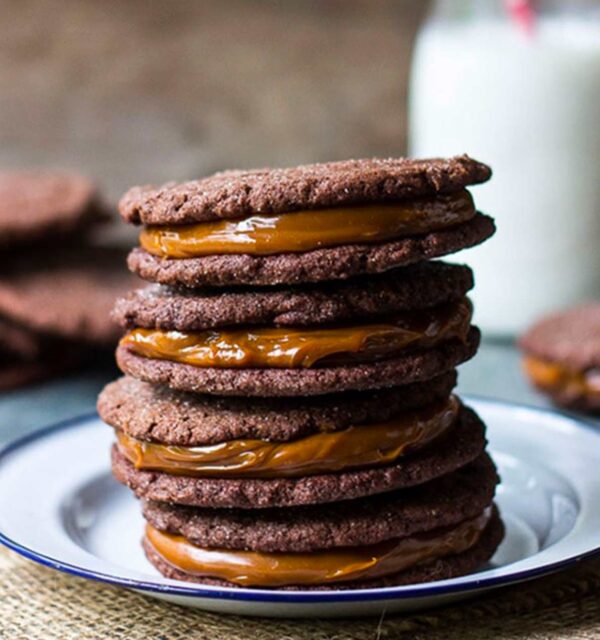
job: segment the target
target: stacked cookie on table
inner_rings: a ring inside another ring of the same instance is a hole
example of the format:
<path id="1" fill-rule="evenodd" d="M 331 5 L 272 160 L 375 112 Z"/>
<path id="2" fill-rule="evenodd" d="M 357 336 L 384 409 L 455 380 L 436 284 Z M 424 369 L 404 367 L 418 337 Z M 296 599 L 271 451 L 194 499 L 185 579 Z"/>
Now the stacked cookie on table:
<path id="1" fill-rule="evenodd" d="M 110 210 L 99 194 L 97 186 L 86 177 L 71 173 L 44 170 L 40 171 L 2 171 L 0 177 L 0 392 L 31 383 L 93 361 L 113 349 L 119 338 L 118 328 L 110 319 L 109 313 L 116 296 L 124 295 L 137 281 L 121 264 L 124 254 L 117 249 L 95 246 L 91 237 L 110 217 Z"/>
<path id="2" fill-rule="evenodd" d="M 107 386 L 99 398 L 99 414 L 117 432 L 112 454 L 113 474 L 139 496 L 147 523 L 143 543 L 148 560 L 167 577 L 212 584 L 270 588 L 345 588 L 413 583 L 451 577 L 476 570 L 491 557 L 504 533 L 493 499 L 498 475 L 485 450 L 485 428 L 476 414 L 453 395 L 457 366 L 476 354 L 480 333 L 471 324 L 472 307 L 466 296 L 473 283 L 471 270 L 463 266 L 428 260 L 483 242 L 495 231 L 491 218 L 477 212 L 466 187 L 489 179 L 490 168 L 465 156 L 444 160 L 357 160 L 276 170 L 232 171 L 188 183 L 131 189 L 120 202 L 120 212 L 128 222 L 144 225 L 139 246 L 129 255 L 130 270 L 155 283 L 118 301 L 114 315 L 127 329 L 116 354 L 125 376 Z"/>

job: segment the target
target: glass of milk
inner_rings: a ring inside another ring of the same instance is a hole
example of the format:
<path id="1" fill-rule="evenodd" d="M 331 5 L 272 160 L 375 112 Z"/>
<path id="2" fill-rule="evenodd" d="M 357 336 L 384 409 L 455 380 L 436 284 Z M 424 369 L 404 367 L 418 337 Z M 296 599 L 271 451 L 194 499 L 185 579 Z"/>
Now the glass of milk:
<path id="1" fill-rule="evenodd" d="M 413 62 L 410 91 L 410 155 L 421 157 L 444 156 L 465 153 L 491 165 L 495 173 L 490 183 L 474 188 L 477 207 L 496 218 L 498 233 L 485 245 L 460 253 L 457 258 L 473 266 L 477 283 L 474 295 L 476 318 L 488 336 L 512 337 L 541 315 L 587 299 L 600 299 L 600 1 L 516 2 L 531 11 L 524 21 L 508 10 L 509 3 L 498 0 L 442 0 L 435 3 L 431 14 L 418 36 Z"/>

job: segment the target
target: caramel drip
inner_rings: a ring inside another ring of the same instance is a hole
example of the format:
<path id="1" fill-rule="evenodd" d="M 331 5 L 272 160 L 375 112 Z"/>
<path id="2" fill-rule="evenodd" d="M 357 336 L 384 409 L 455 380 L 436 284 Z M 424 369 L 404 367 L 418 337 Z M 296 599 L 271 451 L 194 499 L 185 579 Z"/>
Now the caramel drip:
<path id="1" fill-rule="evenodd" d="M 600 370 L 596 369 L 588 371 L 575 371 L 554 362 L 527 356 L 523 362 L 526 373 L 537 386 L 548 391 L 559 391 L 578 396 L 600 396 Z"/>
<path id="2" fill-rule="evenodd" d="M 146 528 L 146 538 L 156 552 L 170 565 L 189 574 L 226 580 L 241 586 L 276 587 L 291 585 L 314 585 L 381 578 L 439 558 L 464 552 L 476 544 L 491 517 L 491 509 L 487 508 L 480 516 L 463 522 L 456 526 L 436 530 L 402 539 L 395 539 L 368 546 L 351 547 L 306 553 L 274 553 L 203 548 L 192 544 L 183 537 L 162 532 L 148 524 Z"/>
<path id="3" fill-rule="evenodd" d="M 169 360 L 199 367 L 242 368 L 308 368 L 317 365 L 340 365 L 367 362 L 392 357 L 408 347 L 426 348 L 451 338 L 465 339 L 469 331 L 472 312 L 471 304 L 466 298 L 458 302 L 439 306 L 433 309 L 408 312 L 387 323 L 316 328 L 247 328 L 236 330 L 211 330 L 195 332 L 167 331 L 137 328 L 127 333 L 120 343 L 141 357 Z"/>
<path id="4" fill-rule="evenodd" d="M 218 254 L 240 254 L 263 255 L 293 252 L 303 252 L 325 247 L 359 243 L 370 243 L 423 234 L 465 222 L 475 215 L 473 200 L 468 191 L 464 190 L 456 193 L 395 203 L 301 211 L 275 215 L 254 215 L 243 219 L 208 222 L 191 225 L 151 226 L 141 232 L 140 245 L 152 255 L 174 259 L 190 258 Z"/>
<path id="5" fill-rule="evenodd" d="M 453 396 L 447 400 L 425 409 L 408 412 L 386 423 L 350 427 L 341 431 L 320 433 L 290 442 L 271 442 L 257 439 L 233 440 L 212 445 L 189 447 L 165 445 L 137 440 L 120 431 L 116 433 L 120 450 L 136 468 L 189 476 L 210 477 L 292 477 L 389 464 L 406 453 L 420 449 L 450 428 L 456 421 L 460 406 L 458 399 Z"/>

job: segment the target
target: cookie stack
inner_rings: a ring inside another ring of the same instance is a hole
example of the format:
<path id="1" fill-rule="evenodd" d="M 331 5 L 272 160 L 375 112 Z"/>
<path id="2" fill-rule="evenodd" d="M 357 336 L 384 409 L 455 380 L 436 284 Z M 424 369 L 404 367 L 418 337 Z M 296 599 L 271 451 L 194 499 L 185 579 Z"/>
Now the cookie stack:
<path id="1" fill-rule="evenodd" d="M 119 336 L 116 325 L 110 321 L 109 315 L 115 296 L 124 295 L 134 284 L 135 280 L 120 264 L 121 251 L 92 246 L 88 238 L 89 233 L 108 218 L 108 210 L 99 198 L 96 186 L 87 178 L 69 172 L 0 172 L 0 390 L 16 387 L 64 370 L 93 357 L 105 347 L 114 348 Z"/>
<path id="2" fill-rule="evenodd" d="M 452 392 L 456 382 L 456 366 L 475 355 L 480 333 L 471 324 L 472 309 L 466 295 L 473 283 L 469 268 L 429 260 L 484 241 L 495 231 L 491 218 L 477 212 L 466 186 L 488 180 L 490 168 L 465 156 L 444 160 L 357 160 L 277 170 L 231 171 L 193 182 L 131 189 L 120 202 L 121 215 L 131 223 L 144 225 L 139 246 L 130 255 L 129 268 L 154 284 L 118 301 L 114 315 L 127 329 L 116 355 L 125 377 L 107 386 L 98 400 L 99 415 L 117 431 L 112 454 L 113 474 L 139 496 L 147 523 L 143 544 L 148 560 L 167 577 L 203 583 L 268 588 L 326 589 L 404 584 L 441 579 L 474 571 L 492 556 L 504 533 L 493 499 L 498 477 L 485 448 L 484 424 Z"/>

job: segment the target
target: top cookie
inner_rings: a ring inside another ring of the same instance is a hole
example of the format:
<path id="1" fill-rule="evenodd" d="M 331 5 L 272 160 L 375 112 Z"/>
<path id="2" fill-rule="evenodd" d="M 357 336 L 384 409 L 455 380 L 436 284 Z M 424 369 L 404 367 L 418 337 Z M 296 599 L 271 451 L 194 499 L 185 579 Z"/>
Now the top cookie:
<path id="1" fill-rule="evenodd" d="M 256 213 L 282 213 L 307 209 L 385 202 L 458 191 L 469 185 L 484 182 L 490 178 L 491 171 L 489 167 L 464 155 L 448 159 L 365 159 L 306 165 L 291 168 L 223 172 L 201 179 L 180 184 L 168 183 L 160 187 L 147 186 L 131 188 L 119 202 L 119 210 L 124 219 L 130 223 L 151 225 L 182 224 L 237 218 Z"/>
<path id="2" fill-rule="evenodd" d="M 92 222 L 103 219 L 107 214 L 100 203 L 95 185 L 87 178 L 74 174 L 50 172 L 0 172 L 0 247 L 34 243 L 49 237 L 67 235 L 79 231 Z"/>

